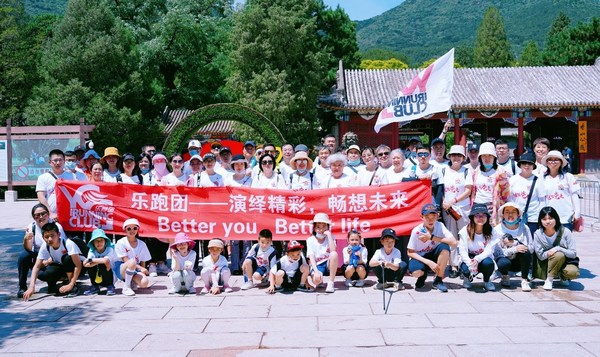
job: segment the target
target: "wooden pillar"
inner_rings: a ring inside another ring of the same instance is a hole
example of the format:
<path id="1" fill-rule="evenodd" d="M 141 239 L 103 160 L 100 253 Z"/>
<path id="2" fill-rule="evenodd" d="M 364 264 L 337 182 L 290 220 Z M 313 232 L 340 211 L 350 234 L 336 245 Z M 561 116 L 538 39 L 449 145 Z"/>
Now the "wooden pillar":
<path id="1" fill-rule="evenodd" d="M 522 117 L 518 117 L 518 138 L 517 153 L 516 153 L 519 157 L 524 151 L 524 118 Z M 515 158 L 518 158 L 515 154 Z"/>
<path id="2" fill-rule="evenodd" d="M 585 174 L 585 161 L 586 155 L 588 151 L 587 118 L 581 117 L 580 116 L 578 124 L 578 148 L 577 152 L 579 153 L 579 174 Z"/>
<path id="3" fill-rule="evenodd" d="M 461 138 L 460 119 L 458 118 L 454 118 L 454 144 L 456 145 L 460 144 Z"/>

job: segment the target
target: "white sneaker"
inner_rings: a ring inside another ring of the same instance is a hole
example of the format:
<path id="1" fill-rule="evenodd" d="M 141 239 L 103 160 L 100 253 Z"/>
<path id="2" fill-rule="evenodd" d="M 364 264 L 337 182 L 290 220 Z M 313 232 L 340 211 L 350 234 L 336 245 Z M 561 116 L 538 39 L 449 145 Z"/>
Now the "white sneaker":
<path id="1" fill-rule="evenodd" d="M 570 280 L 562 279 L 561 279 L 559 283 L 561 285 L 559 286 L 565 287 L 569 287 L 570 283 Z"/>
<path id="2" fill-rule="evenodd" d="M 551 291 L 553 287 L 553 278 L 547 278 L 545 282 L 544 281 L 543 289 L 549 291 Z"/>
<path id="3" fill-rule="evenodd" d="M 252 288 L 253 286 L 254 288 L 254 283 L 252 281 L 248 281 L 246 282 L 241 286 L 241 290 L 247 290 Z"/>
<path id="4" fill-rule="evenodd" d="M 126 296 L 134 296 L 135 294 L 135 292 L 129 287 L 124 287 L 122 290 L 122 294 Z"/>
<path id="5" fill-rule="evenodd" d="M 528 281 L 526 280 L 522 280 L 521 283 L 521 288 L 523 292 L 530 292 L 532 290 L 530 285 Z"/>
<path id="6" fill-rule="evenodd" d="M 158 273 L 167 275 L 167 274 L 171 272 L 171 269 L 163 262 L 158 264 L 156 269 Z"/>
<path id="7" fill-rule="evenodd" d="M 168 294 L 176 294 L 177 292 L 173 286 L 168 292 Z"/>
<path id="8" fill-rule="evenodd" d="M 157 268 L 155 264 L 151 264 L 148 269 L 150 278 L 151 277 L 157 277 Z"/>
<path id="9" fill-rule="evenodd" d="M 363 287 L 365 283 L 364 284 L 364 280 L 360 279 L 356 281 L 355 286 L 358 287 Z"/>
<path id="10" fill-rule="evenodd" d="M 484 283 L 484 286 L 487 291 L 495 291 L 496 289 L 494 283 L 491 281 L 489 281 Z"/>
<path id="11" fill-rule="evenodd" d="M 502 275 L 501 282 L 501 286 L 505 287 L 509 287 L 511 286 L 510 281 L 510 276 L 508 275 Z"/>
<path id="12" fill-rule="evenodd" d="M 472 283 L 469 278 L 465 277 L 464 279 L 463 277 L 463 286 L 465 289 L 469 289 L 472 288 Z"/>
<path id="13" fill-rule="evenodd" d="M 231 293 L 233 291 L 231 287 L 227 285 L 224 285 L 224 292 L 227 293 Z"/>
<path id="14" fill-rule="evenodd" d="M 192 287 L 188 289 L 188 293 L 191 294 L 196 294 L 196 289 L 193 287 Z"/>
<path id="15" fill-rule="evenodd" d="M 333 293 L 335 291 L 334 287 L 334 283 L 333 281 L 329 281 L 327 284 L 325 291 L 325 292 L 329 293 Z"/>
<path id="16" fill-rule="evenodd" d="M 490 280 L 490 281 L 494 281 L 498 279 L 503 278 L 502 274 L 498 271 L 497 270 L 491 275 Z"/>
<path id="17" fill-rule="evenodd" d="M 207 287 L 206 286 L 201 289 L 201 294 L 207 294 L 209 291 Z"/>
<path id="18" fill-rule="evenodd" d="M 351 287 L 352 285 L 352 280 L 350 279 L 346 279 L 345 284 L 346 287 Z"/>

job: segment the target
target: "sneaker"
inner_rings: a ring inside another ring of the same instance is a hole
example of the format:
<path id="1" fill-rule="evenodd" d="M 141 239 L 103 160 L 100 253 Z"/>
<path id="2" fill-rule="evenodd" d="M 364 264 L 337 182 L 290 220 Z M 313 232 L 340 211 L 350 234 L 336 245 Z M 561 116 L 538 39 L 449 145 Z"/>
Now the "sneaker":
<path id="1" fill-rule="evenodd" d="M 155 264 L 151 264 L 148 269 L 150 278 L 151 277 L 157 277 L 157 268 Z"/>
<path id="2" fill-rule="evenodd" d="M 77 285 L 75 285 L 72 290 L 67 293 L 66 297 L 70 298 L 72 297 L 76 297 L 79 293 L 79 289 Z"/>
<path id="3" fill-rule="evenodd" d="M 455 278 L 459 277 L 460 273 L 457 271 L 459 270 L 451 269 L 448 275 L 451 278 Z"/>
<path id="4" fill-rule="evenodd" d="M 122 290 L 122 294 L 126 296 L 135 296 L 135 292 L 129 287 L 124 287 Z"/>
<path id="5" fill-rule="evenodd" d="M 206 286 L 201 289 L 201 294 L 207 294 L 209 291 L 207 287 Z"/>
<path id="6" fill-rule="evenodd" d="M 526 280 L 522 280 L 521 283 L 521 288 L 523 292 L 530 292 L 532 290 L 530 285 L 528 281 Z"/>
<path id="7" fill-rule="evenodd" d="M 345 284 L 346 287 L 350 287 L 354 284 L 352 284 L 352 280 L 350 279 L 346 279 Z"/>
<path id="8" fill-rule="evenodd" d="M 469 289 L 472 288 L 472 284 L 471 279 L 467 278 L 469 277 L 464 277 L 463 280 L 463 286 L 465 289 Z"/>
<path id="9" fill-rule="evenodd" d="M 543 289 L 549 291 L 551 291 L 553 287 L 553 278 L 547 278 L 544 283 L 543 285 Z"/>
<path id="10" fill-rule="evenodd" d="M 386 282 L 384 285 L 385 288 L 391 288 L 395 287 L 395 283 L 393 282 Z"/>
<path id="11" fill-rule="evenodd" d="M 356 281 L 355 286 L 358 287 L 363 287 L 364 285 L 364 280 L 360 279 Z"/>
<path id="12" fill-rule="evenodd" d="M 509 287 L 511 286 L 510 282 L 510 278 L 509 275 L 503 275 L 501 279 L 501 286 L 505 287 Z"/>
<path id="13" fill-rule="evenodd" d="M 325 291 L 325 292 L 329 293 L 333 293 L 335 291 L 334 287 L 334 283 L 333 281 L 329 281 L 327 284 Z"/>
<path id="14" fill-rule="evenodd" d="M 91 287 L 83 293 L 85 296 L 89 296 L 92 295 L 97 294 L 101 291 L 100 290 L 97 286 L 93 286 Z"/>
<path id="15" fill-rule="evenodd" d="M 394 285 L 394 289 L 397 291 L 405 290 L 404 284 L 401 282 L 395 282 Z"/>
<path id="16" fill-rule="evenodd" d="M 504 277 L 503 276 L 499 271 L 496 271 L 491 275 L 490 280 L 490 281 L 494 281 L 499 279 Z"/>
<path id="17" fill-rule="evenodd" d="M 252 281 L 248 281 L 243 284 L 242 283 L 241 290 L 247 290 L 252 288 L 253 286 L 254 288 L 254 283 Z"/>
<path id="18" fill-rule="evenodd" d="M 21 299 L 22 298 L 23 298 L 25 290 L 23 289 L 19 289 L 17 293 L 17 298 Z"/>
<path id="19" fill-rule="evenodd" d="M 559 286 L 565 287 L 569 287 L 570 283 L 570 280 L 562 279 L 561 279 L 559 283 L 561 285 Z"/>
<path id="20" fill-rule="evenodd" d="M 426 274 L 425 274 L 418 278 L 415 284 L 415 288 L 420 288 L 424 287 L 427 276 Z"/>
<path id="21" fill-rule="evenodd" d="M 165 274 L 166 275 L 171 272 L 171 269 L 163 262 L 158 264 L 157 263 L 156 271 L 157 269 L 157 273 L 161 274 Z"/>
<path id="22" fill-rule="evenodd" d="M 495 291 L 496 289 L 494 283 L 491 281 L 489 281 L 484 283 L 484 286 L 487 291 Z"/>
<path id="23" fill-rule="evenodd" d="M 310 292 L 313 290 L 311 289 L 304 284 L 301 284 L 295 289 L 302 292 Z"/>
<path id="24" fill-rule="evenodd" d="M 49 294 L 58 294 L 58 289 L 57 285 L 48 285 L 47 292 Z"/>
<path id="25" fill-rule="evenodd" d="M 173 287 L 169 289 L 168 294 L 173 295 L 171 294 L 176 294 L 177 292 L 174 287 Z"/>
<path id="26" fill-rule="evenodd" d="M 276 284 L 275 289 L 276 292 L 280 292 L 284 290 L 284 289 L 281 285 L 277 286 Z"/>
<path id="27" fill-rule="evenodd" d="M 440 292 L 444 293 L 448 292 L 448 288 L 446 286 L 443 282 L 443 281 L 436 282 L 434 281 L 433 285 L 432 283 L 433 288 L 437 288 Z"/>
<path id="28" fill-rule="evenodd" d="M 114 284 L 113 286 L 112 284 L 107 287 L 106 295 L 108 296 L 112 296 L 116 294 Z"/>
<path id="29" fill-rule="evenodd" d="M 188 293 L 190 294 L 194 294 L 195 295 L 196 293 L 196 289 L 193 287 L 192 287 L 188 289 Z"/>
<path id="30" fill-rule="evenodd" d="M 384 284 L 382 283 L 378 283 L 374 285 L 373 288 L 377 290 L 382 290 L 384 288 Z"/>
<path id="31" fill-rule="evenodd" d="M 227 293 L 231 293 L 233 291 L 231 287 L 229 285 L 225 285 L 223 286 L 224 288 L 224 292 Z"/>

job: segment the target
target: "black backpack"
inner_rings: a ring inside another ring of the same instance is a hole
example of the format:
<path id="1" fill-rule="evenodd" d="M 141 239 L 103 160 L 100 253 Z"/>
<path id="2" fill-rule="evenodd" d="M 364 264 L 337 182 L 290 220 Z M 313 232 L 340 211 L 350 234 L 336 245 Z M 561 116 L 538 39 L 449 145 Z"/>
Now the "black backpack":
<path id="1" fill-rule="evenodd" d="M 89 252 L 89 248 L 83 239 L 79 237 L 75 236 L 73 237 L 67 237 L 67 239 L 62 241 L 63 246 L 67 249 L 66 244 L 66 240 L 70 240 L 76 244 L 80 251 L 82 256 L 87 257 L 87 256 Z M 50 247 L 51 246 L 47 245 L 48 252 L 50 251 Z"/>

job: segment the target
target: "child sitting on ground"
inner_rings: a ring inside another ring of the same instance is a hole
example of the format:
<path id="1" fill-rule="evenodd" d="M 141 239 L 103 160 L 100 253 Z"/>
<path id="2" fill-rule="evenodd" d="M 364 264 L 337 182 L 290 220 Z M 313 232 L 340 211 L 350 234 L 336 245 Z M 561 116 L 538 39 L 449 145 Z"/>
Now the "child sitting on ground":
<path id="1" fill-rule="evenodd" d="M 101 286 L 106 288 L 106 295 L 109 296 L 115 295 L 114 276 L 112 268 L 112 264 L 118 260 L 111 240 L 107 237 L 103 229 L 95 229 L 92 233 L 91 238 L 87 245 L 90 248 L 87 257 L 83 265 L 87 269 L 91 284 L 91 288 L 84 292 L 84 295 L 90 295 L 99 294 Z"/>
<path id="2" fill-rule="evenodd" d="M 247 290 L 268 279 L 270 268 L 276 264 L 277 258 L 277 253 L 272 246 L 272 232 L 266 228 L 260 231 L 258 239 L 258 243 L 254 244 L 248 252 L 242 266 L 243 272 L 247 280 L 241 287 L 242 290 Z"/>
<path id="3" fill-rule="evenodd" d="M 196 253 L 193 249 L 196 243 L 185 233 L 180 232 L 176 234 L 174 241 L 170 246 L 171 254 L 171 266 L 172 272 L 170 276 L 173 286 L 169 291 L 169 294 L 173 294 L 186 291 L 190 294 L 195 294 L 194 282 L 196 278 L 196 276 L 193 270 L 196 259 Z"/>
<path id="4" fill-rule="evenodd" d="M 329 275 L 329 280 L 327 283 L 325 291 L 332 294 L 335 291 L 334 286 L 335 277 L 338 266 L 338 257 L 336 249 L 336 242 L 330 231 L 331 226 L 331 222 L 327 214 L 323 213 L 318 213 L 314 216 L 313 223 L 313 234 L 307 240 L 307 255 L 311 269 L 310 275 L 315 288 L 322 284 L 324 275 Z"/>
<path id="5" fill-rule="evenodd" d="M 210 293 L 214 295 L 221 293 L 221 285 L 225 292 L 229 294 L 232 290 L 228 283 L 231 275 L 231 271 L 228 267 L 228 260 L 221 254 L 224 249 L 224 242 L 220 239 L 216 238 L 210 240 L 208 244 L 209 255 L 202 260 L 201 278 L 204 284 L 204 286 L 201 291 L 202 294 Z"/>
<path id="6" fill-rule="evenodd" d="M 342 267 L 346 280 L 346 287 L 354 286 L 359 287 L 364 287 L 364 280 L 367 274 L 366 264 L 368 257 L 368 252 L 366 247 L 362 243 L 361 233 L 356 230 L 353 230 L 348 233 L 348 246 L 343 251 L 343 258 L 344 264 Z"/>
<path id="7" fill-rule="evenodd" d="M 402 256 L 400 250 L 395 248 L 395 244 L 398 239 L 394 230 L 390 228 L 387 228 L 382 231 L 380 242 L 383 248 L 377 249 L 369 262 L 369 266 L 373 267 L 378 280 L 378 282 L 375 286 L 376 289 L 382 289 L 391 285 L 397 290 L 403 290 L 404 286 L 402 281 L 407 269 L 407 265 Z"/>
<path id="8" fill-rule="evenodd" d="M 113 267 L 114 272 L 119 280 L 124 281 L 124 286 L 121 294 L 128 296 L 135 296 L 133 283 L 142 288 L 148 287 L 149 283 L 148 277 L 149 271 L 145 267 L 146 262 L 151 259 L 150 253 L 145 243 L 137 238 L 140 226 L 139 221 L 133 217 L 125 221 L 123 226 L 126 236 L 118 240 L 115 246 L 115 251 L 117 256 L 120 260 L 116 261 Z"/>
<path id="9" fill-rule="evenodd" d="M 309 267 L 304 256 L 302 254 L 301 250 L 305 247 L 297 241 L 288 241 L 286 255 L 281 258 L 276 264 L 271 267 L 269 278 L 270 285 L 265 292 L 272 294 L 276 291 L 291 290 L 309 291 L 306 285 L 307 278 L 309 273 Z"/>

